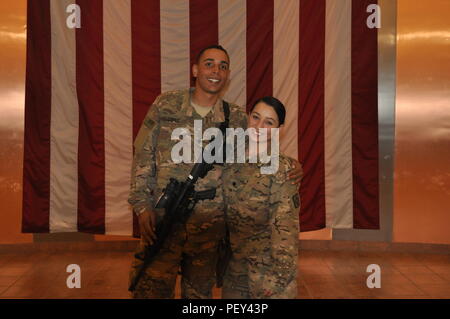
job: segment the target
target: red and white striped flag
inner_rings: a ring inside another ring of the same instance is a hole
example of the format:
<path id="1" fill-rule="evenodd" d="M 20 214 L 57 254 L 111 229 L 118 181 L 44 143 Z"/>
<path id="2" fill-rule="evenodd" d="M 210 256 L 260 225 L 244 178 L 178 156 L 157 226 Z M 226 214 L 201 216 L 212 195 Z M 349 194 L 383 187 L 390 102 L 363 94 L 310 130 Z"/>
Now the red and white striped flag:
<path id="1" fill-rule="evenodd" d="M 110 0 L 78 0 L 80 28 L 68 28 L 68 20 L 72 21 L 73 0 L 29 0 L 28 8 L 23 217 L 23 232 L 81 232 L 129 235 L 137 233 L 137 225 L 127 201 L 133 153 L 133 140 L 150 105 L 161 92 L 192 86 L 190 68 L 200 48 L 219 43 L 227 49 L 231 58 L 231 81 L 224 98 L 245 107 L 262 96 L 272 95 L 280 99 L 287 107 L 287 121 L 282 131 L 282 151 L 300 160 L 305 173 L 301 188 L 301 231 L 308 231 L 326 227 L 379 229 L 377 74 L 377 30 L 366 26 L 368 4 L 376 4 L 376 0 Z"/>

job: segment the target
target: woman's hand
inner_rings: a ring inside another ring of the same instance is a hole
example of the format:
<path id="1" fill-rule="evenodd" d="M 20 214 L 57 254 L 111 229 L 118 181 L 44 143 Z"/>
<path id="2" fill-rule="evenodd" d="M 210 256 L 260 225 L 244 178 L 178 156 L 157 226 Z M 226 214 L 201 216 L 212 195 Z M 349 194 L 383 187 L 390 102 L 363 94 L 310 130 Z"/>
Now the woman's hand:
<path id="1" fill-rule="evenodd" d="M 292 181 L 292 184 L 300 184 L 301 181 L 303 176 L 303 172 L 302 165 L 296 160 L 291 158 L 293 167 L 289 172 L 288 175 L 288 179 Z"/>

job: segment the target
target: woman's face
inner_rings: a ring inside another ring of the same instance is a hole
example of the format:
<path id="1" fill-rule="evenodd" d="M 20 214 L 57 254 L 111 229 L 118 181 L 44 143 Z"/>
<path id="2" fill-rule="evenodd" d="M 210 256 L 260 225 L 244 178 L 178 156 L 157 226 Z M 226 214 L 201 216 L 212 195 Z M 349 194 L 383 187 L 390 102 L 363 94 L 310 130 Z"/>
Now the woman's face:
<path id="1" fill-rule="evenodd" d="M 256 132 L 252 134 L 251 129 L 249 136 L 253 141 L 258 141 L 261 134 L 259 130 L 263 128 L 267 129 L 267 141 L 271 141 L 271 128 L 277 128 L 280 126 L 278 116 L 274 109 L 270 106 L 264 103 L 265 102 L 260 102 L 255 106 L 247 118 L 248 122 L 247 124 L 248 128 L 254 128 Z"/>

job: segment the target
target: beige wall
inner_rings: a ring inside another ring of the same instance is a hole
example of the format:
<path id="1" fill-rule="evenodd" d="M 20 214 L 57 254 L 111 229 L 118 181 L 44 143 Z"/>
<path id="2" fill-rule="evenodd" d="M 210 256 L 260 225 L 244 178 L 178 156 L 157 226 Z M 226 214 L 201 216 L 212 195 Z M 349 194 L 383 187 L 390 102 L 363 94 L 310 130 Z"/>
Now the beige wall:
<path id="1" fill-rule="evenodd" d="M 450 4 L 449 0 L 398 0 L 397 106 L 396 111 L 396 162 L 394 192 L 394 226 L 393 241 L 398 242 L 450 243 L 450 90 L 449 86 L 450 68 L 449 38 Z M 0 88 L 0 243 L 20 243 L 33 241 L 32 234 L 20 234 L 22 182 L 24 89 L 25 71 L 25 44 L 26 0 L 0 1 Z M 332 239 L 329 228 L 315 232 L 300 233 L 302 239 Z M 122 236 L 94 236 L 94 240 L 121 240 Z"/>
<path id="2" fill-rule="evenodd" d="M 395 166 L 394 185 L 394 216 L 393 240 L 399 242 L 450 243 L 450 21 L 450 1 L 446 0 L 398 0 L 397 37 L 397 84 Z"/>
<path id="3" fill-rule="evenodd" d="M 23 147 L 23 127 L 24 93 L 26 41 L 25 27 L 26 23 L 26 0 L 14 1 L 0 1 L 0 132 L 0 243 L 23 242 L 32 242 L 32 234 L 20 234 L 21 212 L 22 182 Z"/>

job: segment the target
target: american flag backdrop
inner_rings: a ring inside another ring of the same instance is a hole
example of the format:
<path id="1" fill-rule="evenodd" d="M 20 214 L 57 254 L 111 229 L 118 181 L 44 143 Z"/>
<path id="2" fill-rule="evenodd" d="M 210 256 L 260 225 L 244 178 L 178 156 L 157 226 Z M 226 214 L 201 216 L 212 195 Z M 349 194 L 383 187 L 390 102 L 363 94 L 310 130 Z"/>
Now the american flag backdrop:
<path id="1" fill-rule="evenodd" d="M 377 57 L 377 29 L 368 28 L 366 21 L 369 15 L 366 8 L 377 0 L 75 0 L 28 0 L 23 206 L 23 232 L 81 232 L 122 235 L 138 234 L 137 223 L 127 202 L 133 153 L 133 140 L 150 105 L 161 92 L 192 86 L 191 65 L 200 48 L 219 43 L 228 50 L 231 60 L 230 82 L 225 93 L 225 99 L 244 108 L 261 96 L 272 95 L 280 99 L 287 107 L 287 121 L 281 135 L 282 149 L 287 155 L 297 158 L 303 164 L 304 176 L 300 191 L 302 205 L 300 217 L 302 232 L 326 227 L 370 229 L 379 229 Z M 67 7 L 74 3 L 79 6 L 80 28 L 67 27 L 73 12 Z"/>

